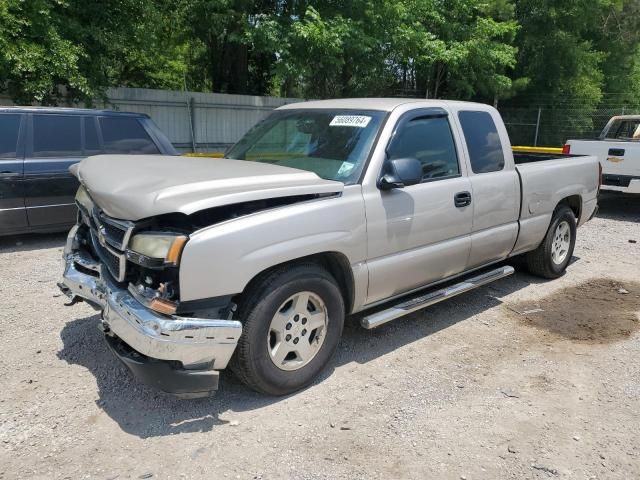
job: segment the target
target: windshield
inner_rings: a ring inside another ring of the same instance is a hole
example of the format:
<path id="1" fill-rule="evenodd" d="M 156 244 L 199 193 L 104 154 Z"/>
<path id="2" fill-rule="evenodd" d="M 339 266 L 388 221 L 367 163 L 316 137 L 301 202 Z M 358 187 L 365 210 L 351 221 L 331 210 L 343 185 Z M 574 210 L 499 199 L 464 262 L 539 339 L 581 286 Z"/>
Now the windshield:
<path id="1" fill-rule="evenodd" d="M 338 181 L 348 184 L 357 182 L 384 118 L 386 112 L 345 110 L 310 109 L 276 111 L 249 131 L 225 156 L 225 158 L 263 162 L 314 172 L 321 178 Z"/>

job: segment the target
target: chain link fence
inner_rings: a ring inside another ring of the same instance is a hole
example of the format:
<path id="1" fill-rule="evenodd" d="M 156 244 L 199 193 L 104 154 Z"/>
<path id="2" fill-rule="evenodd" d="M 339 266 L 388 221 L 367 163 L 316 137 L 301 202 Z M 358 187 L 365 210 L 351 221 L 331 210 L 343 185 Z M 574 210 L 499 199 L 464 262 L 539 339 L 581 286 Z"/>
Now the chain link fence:
<path id="1" fill-rule="evenodd" d="M 538 146 L 547 146 L 556 147 L 561 146 L 569 139 L 597 138 L 611 117 L 618 115 L 640 114 L 640 107 L 635 107 L 610 105 L 601 107 L 594 110 L 588 107 L 553 105 L 534 107 L 511 107 L 499 108 L 508 130 L 513 145 Z"/>

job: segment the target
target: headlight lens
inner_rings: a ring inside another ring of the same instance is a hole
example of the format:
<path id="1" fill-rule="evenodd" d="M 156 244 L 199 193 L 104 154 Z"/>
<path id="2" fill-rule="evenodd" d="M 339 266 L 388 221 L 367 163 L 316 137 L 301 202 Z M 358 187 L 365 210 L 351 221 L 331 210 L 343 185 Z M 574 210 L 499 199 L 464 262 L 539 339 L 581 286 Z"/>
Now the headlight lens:
<path id="1" fill-rule="evenodd" d="M 75 199 L 87 212 L 91 212 L 93 208 L 93 202 L 90 197 L 84 186 L 81 185 L 78 190 L 76 194 Z"/>
<path id="2" fill-rule="evenodd" d="M 142 233 L 134 236 L 128 249 L 136 253 L 155 260 L 159 260 L 176 265 L 179 263 L 181 253 L 188 239 L 186 236 L 177 234 L 157 233 Z"/>

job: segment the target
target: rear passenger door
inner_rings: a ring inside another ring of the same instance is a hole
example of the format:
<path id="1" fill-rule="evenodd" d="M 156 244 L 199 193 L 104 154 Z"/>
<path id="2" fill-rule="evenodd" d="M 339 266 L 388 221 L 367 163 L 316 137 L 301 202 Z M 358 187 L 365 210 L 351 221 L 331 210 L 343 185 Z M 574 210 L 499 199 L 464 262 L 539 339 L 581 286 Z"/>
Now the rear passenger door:
<path id="1" fill-rule="evenodd" d="M 24 156 L 22 139 L 24 135 L 24 114 L 14 113 L 0 113 L 0 233 L 4 234 L 22 230 L 27 226 L 27 220 L 24 202 Z"/>
<path id="2" fill-rule="evenodd" d="M 25 162 L 25 203 L 29 226 L 36 229 L 41 228 L 60 226 L 74 223 L 76 215 L 74 200 L 75 193 L 78 187 L 78 181 L 69 173 L 69 167 L 85 157 L 82 138 L 84 128 L 93 129 L 95 139 L 95 122 L 92 126 L 92 118 L 78 115 L 35 113 L 30 115 L 29 140 Z"/>
<path id="3" fill-rule="evenodd" d="M 470 176 L 473 198 L 473 220 L 471 240 L 471 250 L 467 270 L 506 258 L 511 251 L 517 238 L 520 203 L 520 188 L 518 175 L 514 167 L 512 158 L 505 158 L 503 144 L 509 145 L 507 133 L 500 120 L 488 111 L 467 111 L 463 110 L 458 112 L 458 117 L 465 141 L 471 170 Z"/>

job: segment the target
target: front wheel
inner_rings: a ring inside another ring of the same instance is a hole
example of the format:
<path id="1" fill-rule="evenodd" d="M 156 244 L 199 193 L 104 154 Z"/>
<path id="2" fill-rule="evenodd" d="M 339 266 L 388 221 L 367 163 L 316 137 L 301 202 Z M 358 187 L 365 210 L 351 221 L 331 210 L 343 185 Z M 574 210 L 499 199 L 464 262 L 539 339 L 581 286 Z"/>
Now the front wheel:
<path id="1" fill-rule="evenodd" d="M 557 278 L 564 274 L 573 254 L 576 238 L 576 219 L 572 210 L 567 205 L 561 205 L 555 211 L 549 228 L 543 241 L 537 249 L 527 254 L 526 257 L 527 265 L 530 272 L 541 277 L 552 279 Z"/>
<path id="2" fill-rule="evenodd" d="M 252 287 L 251 291 L 241 303 L 239 309 L 243 330 L 231 367 L 238 377 L 251 388 L 260 392 L 273 395 L 286 395 L 309 385 L 328 362 L 337 347 L 343 328 L 345 312 L 343 299 L 335 279 L 325 270 L 316 264 L 305 264 L 280 269 L 268 275 Z"/>

